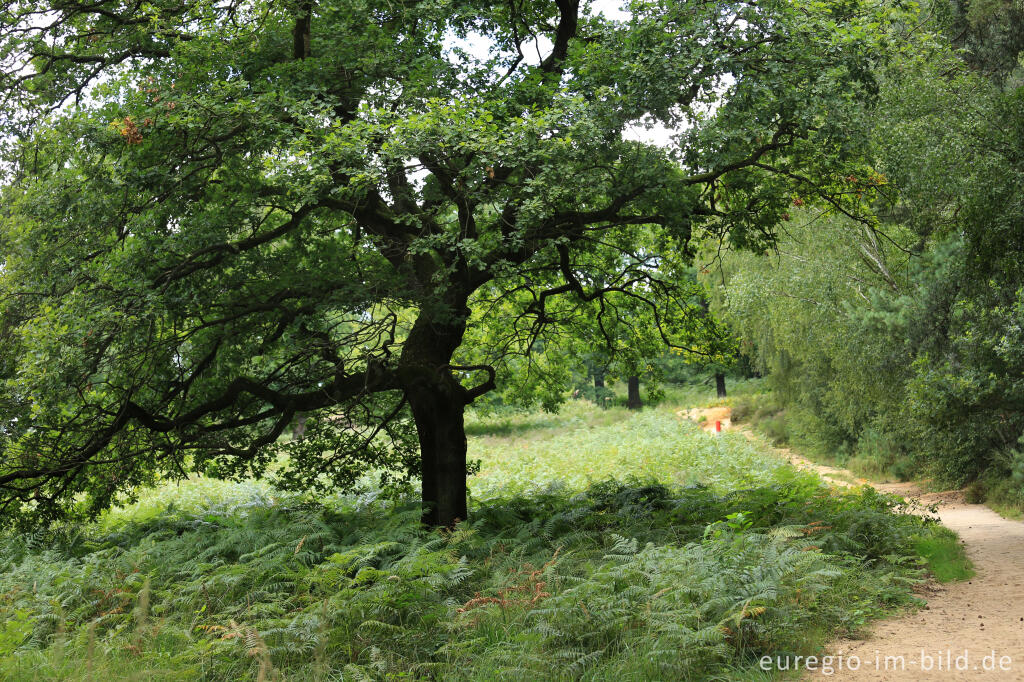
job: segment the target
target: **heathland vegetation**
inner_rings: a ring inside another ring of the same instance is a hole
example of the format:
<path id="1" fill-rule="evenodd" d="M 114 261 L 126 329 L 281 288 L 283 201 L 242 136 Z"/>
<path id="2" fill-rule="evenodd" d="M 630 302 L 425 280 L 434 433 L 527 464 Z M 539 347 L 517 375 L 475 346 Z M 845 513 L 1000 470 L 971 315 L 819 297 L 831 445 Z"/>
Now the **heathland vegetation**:
<path id="1" fill-rule="evenodd" d="M 940 575 L 963 558 L 954 536 L 936 524 L 908 514 L 902 502 L 869 490 L 837 492 L 737 432 L 713 438 L 666 405 L 638 412 L 574 402 L 558 415 L 516 412 L 470 419 L 470 455 L 481 462 L 470 482 L 471 518 L 448 531 L 422 528 L 415 494 L 385 496 L 369 481 L 362 491 L 314 498 L 281 492 L 259 482 L 226 483 L 203 478 L 164 485 L 142 494 L 135 504 L 108 512 L 95 523 L 8 537 L 0 554 L 0 677 L 13 680 L 448 679 L 763 679 L 759 657 L 818 654 L 829 637 L 860 633 L 868 620 L 917 601 L 912 591 L 930 568 Z"/>

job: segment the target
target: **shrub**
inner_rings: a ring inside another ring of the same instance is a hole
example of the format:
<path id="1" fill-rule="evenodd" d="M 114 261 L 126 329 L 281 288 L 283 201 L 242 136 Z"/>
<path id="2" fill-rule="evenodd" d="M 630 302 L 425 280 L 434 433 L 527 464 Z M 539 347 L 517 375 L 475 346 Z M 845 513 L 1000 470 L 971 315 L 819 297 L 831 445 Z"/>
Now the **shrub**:
<path id="1" fill-rule="evenodd" d="M 732 407 L 730 419 L 734 423 L 742 423 L 749 420 L 753 414 L 755 409 L 754 401 L 749 395 L 735 401 Z"/>

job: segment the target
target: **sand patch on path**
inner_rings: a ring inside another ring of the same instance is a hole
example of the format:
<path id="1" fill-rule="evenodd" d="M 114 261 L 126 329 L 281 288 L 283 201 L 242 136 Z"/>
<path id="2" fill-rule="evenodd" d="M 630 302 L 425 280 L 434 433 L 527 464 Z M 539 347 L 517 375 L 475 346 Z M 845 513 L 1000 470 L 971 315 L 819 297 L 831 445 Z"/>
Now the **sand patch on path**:
<path id="1" fill-rule="evenodd" d="M 695 422 L 706 432 L 716 432 L 716 422 L 720 422 L 722 430 L 731 429 L 731 408 L 727 407 L 712 407 L 710 408 L 694 408 L 677 412 L 677 416 L 683 417 Z"/>

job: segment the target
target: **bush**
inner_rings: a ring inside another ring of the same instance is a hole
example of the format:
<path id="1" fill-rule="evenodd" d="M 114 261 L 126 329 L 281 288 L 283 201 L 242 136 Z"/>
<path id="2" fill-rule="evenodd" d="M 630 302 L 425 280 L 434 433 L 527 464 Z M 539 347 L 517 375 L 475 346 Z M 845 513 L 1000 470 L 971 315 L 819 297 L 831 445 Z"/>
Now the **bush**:
<path id="1" fill-rule="evenodd" d="M 746 396 L 741 399 L 736 400 L 732 407 L 730 420 L 734 423 L 742 423 L 748 421 L 752 416 L 756 408 L 753 398 L 749 396 Z"/>
<path id="2" fill-rule="evenodd" d="M 1018 448 L 1004 448 L 995 452 L 992 466 L 965 488 L 965 497 L 969 502 L 976 503 L 985 502 L 1001 514 L 1015 518 L 1024 517 L 1024 453 Z"/>
<path id="3" fill-rule="evenodd" d="M 783 445 L 787 443 L 789 439 L 789 433 L 787 427 L 785 411 L 780 411 L 768 416 L 764 416 L 758 420 L 758 424 L 761 429 L 768 437 L 774 445 Z"/>

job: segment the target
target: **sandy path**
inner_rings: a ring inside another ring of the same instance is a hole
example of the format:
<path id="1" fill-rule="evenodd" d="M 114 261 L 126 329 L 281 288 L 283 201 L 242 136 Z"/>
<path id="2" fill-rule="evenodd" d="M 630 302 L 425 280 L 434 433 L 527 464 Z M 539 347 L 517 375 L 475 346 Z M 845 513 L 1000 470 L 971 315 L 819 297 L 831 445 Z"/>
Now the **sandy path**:
<path id="1" fill-rule="evenodd" d="M 865 640 L 839 640 L 830 646 L 833 674 L 822 672 L 805 673 L 805 679 L 822 678 L 871 681 L 974 680 L 1024 680 L 1024 523 L 1005 519 L 983 505 L 966 503 L 958 491 L 922 494 L 914 484 L 876 484 L 877 489 L 919 499 L 925 505 L 937 504 L 942 523 L 959 534 L 977 573 L 970 581 L 927 585 L 920 596 L 928 601 L 923 610 L 876 623 Z M 866 483 L 845 470 L 816 464 L 782 448 L 778 452 L 796 466 L 816 471 L 832 484 L 846 486 Z M 710 408 L 716 411 L 710 420 L 728 420 L 728 408 Z M 679 415 L 695 419 L 705 412 L 692 410 Z"/>
<path id="2" fill-rule="evenodd" d="M 958 497 L 939 493 L 920 497 L 926 503 L 938 502 L 940 520 L 959 534 L 976 569 L 976 577 L 964 582 L 930 585 L 924 597 L 928 604 L 923 610 L 886 621 L 876 623 L 866 640 L 835 642 L 830 649 L 833 655 L 856 656 L 863 663 L 859 671 L 843 670 L 830 677 L 852 680 L 1024 680 L 1024 524 L 1002 518 L 983 505 L 963 503 Z M 886 656 L 898 657 L 887 663 Z M 943 670 L 938 669 L 941 656 Z"/>

